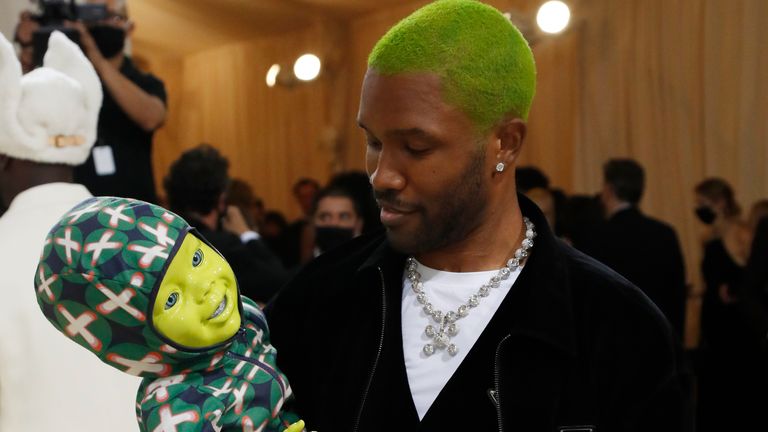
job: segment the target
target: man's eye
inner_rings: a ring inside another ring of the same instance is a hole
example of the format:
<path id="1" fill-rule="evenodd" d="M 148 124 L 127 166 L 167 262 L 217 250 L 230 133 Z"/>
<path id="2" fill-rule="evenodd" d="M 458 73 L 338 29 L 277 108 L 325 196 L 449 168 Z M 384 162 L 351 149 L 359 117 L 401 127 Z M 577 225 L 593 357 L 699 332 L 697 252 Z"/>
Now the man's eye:
<path id="1" fill-rule="evenodd" d="M 202 262 L 203 258 L 203 254 L 202 250 L 198 249 L 194 254 L 192 259 L 192 263 L 193 267 L 195 267 L 199 266 Z"/>
<path id="2" fill-rule="evenodd" d="M 166 301 L 164 309 L 167 310 L 171 308 L 178 302 L 179 294 L 175 292 L 170 294 L 170 295 Z"/>
<path id="3" fill-rule="evenodd" d="M 410 154 L 414 156 L 420 156 L 424 155 L 429 152 L 429 149 L 413 148 L 415 147 L 406 146 L 406 151 Z"/>

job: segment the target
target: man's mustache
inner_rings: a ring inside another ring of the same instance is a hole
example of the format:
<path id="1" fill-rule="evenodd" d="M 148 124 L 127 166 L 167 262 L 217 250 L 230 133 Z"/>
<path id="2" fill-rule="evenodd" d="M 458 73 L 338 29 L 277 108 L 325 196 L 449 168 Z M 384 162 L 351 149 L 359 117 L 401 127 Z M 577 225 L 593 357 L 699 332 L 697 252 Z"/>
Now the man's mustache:
<path id="1" fill-rule="evenodd" d="M 382 206 L 390 207 L 403 212 L 410 212 L 419 210 L 421 206 L 398 199 L 398 192 L 390 189 L 391 190 L 378 191 L 374 189 L 374 196 L 379 207 L 384 207 Z"/>

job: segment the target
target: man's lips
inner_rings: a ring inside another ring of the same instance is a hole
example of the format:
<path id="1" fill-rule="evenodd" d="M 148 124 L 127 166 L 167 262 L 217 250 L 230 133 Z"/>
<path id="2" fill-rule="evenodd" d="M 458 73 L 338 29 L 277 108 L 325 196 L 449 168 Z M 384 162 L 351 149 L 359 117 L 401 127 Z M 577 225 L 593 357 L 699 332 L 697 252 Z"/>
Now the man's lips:
<path id="1" fill-rule="evenodd" d="M 392 206 L 385 204 L 380 204 L 381 209 L 380 214 L 380 219 L 383 224 L 388 225 L 394 224 L 400 221 L 404 218 L 414 213 L 416 210 L 409 209 L 405 209 Z"/>

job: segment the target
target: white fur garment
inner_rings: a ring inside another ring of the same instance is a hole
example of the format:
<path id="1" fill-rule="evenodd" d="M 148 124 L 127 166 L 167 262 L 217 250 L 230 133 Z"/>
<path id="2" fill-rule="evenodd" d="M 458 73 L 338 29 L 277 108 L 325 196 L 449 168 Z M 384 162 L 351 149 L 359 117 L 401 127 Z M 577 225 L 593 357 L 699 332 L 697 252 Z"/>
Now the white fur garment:
<path id="1" fill-rule="evenodd" d="M 79 165 L 86 160 L 95 141 L 99 113 L 103 95 L 98 75 L 79 47 L 60 32 L 53 32 L 50 37 L 47 51 L 44 57 L 43 66 L 23 76 L 14 48 L 4 37 L 0 35 L 0 153 L 16 158 L 44 163 Z M 55 136 L 82 137 L 82 144 L 56 147 L 50 139 Z"/>

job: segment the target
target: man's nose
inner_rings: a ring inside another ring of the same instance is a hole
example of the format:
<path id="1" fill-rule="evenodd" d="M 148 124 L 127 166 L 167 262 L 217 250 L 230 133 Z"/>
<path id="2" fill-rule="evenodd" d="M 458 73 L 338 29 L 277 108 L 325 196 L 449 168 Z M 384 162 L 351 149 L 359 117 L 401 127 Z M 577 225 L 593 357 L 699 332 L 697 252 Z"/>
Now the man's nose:
<path id="1" fill-rule="evenodd" d="M 377 159 L 375 169 L 370 176 L 370 180 L 374 190 L 379 191 L 393 190 L 400 191 L 405 187 L 406 181 L 404 176 L 395 161 L 386 152 L 381 151 Z"/>

